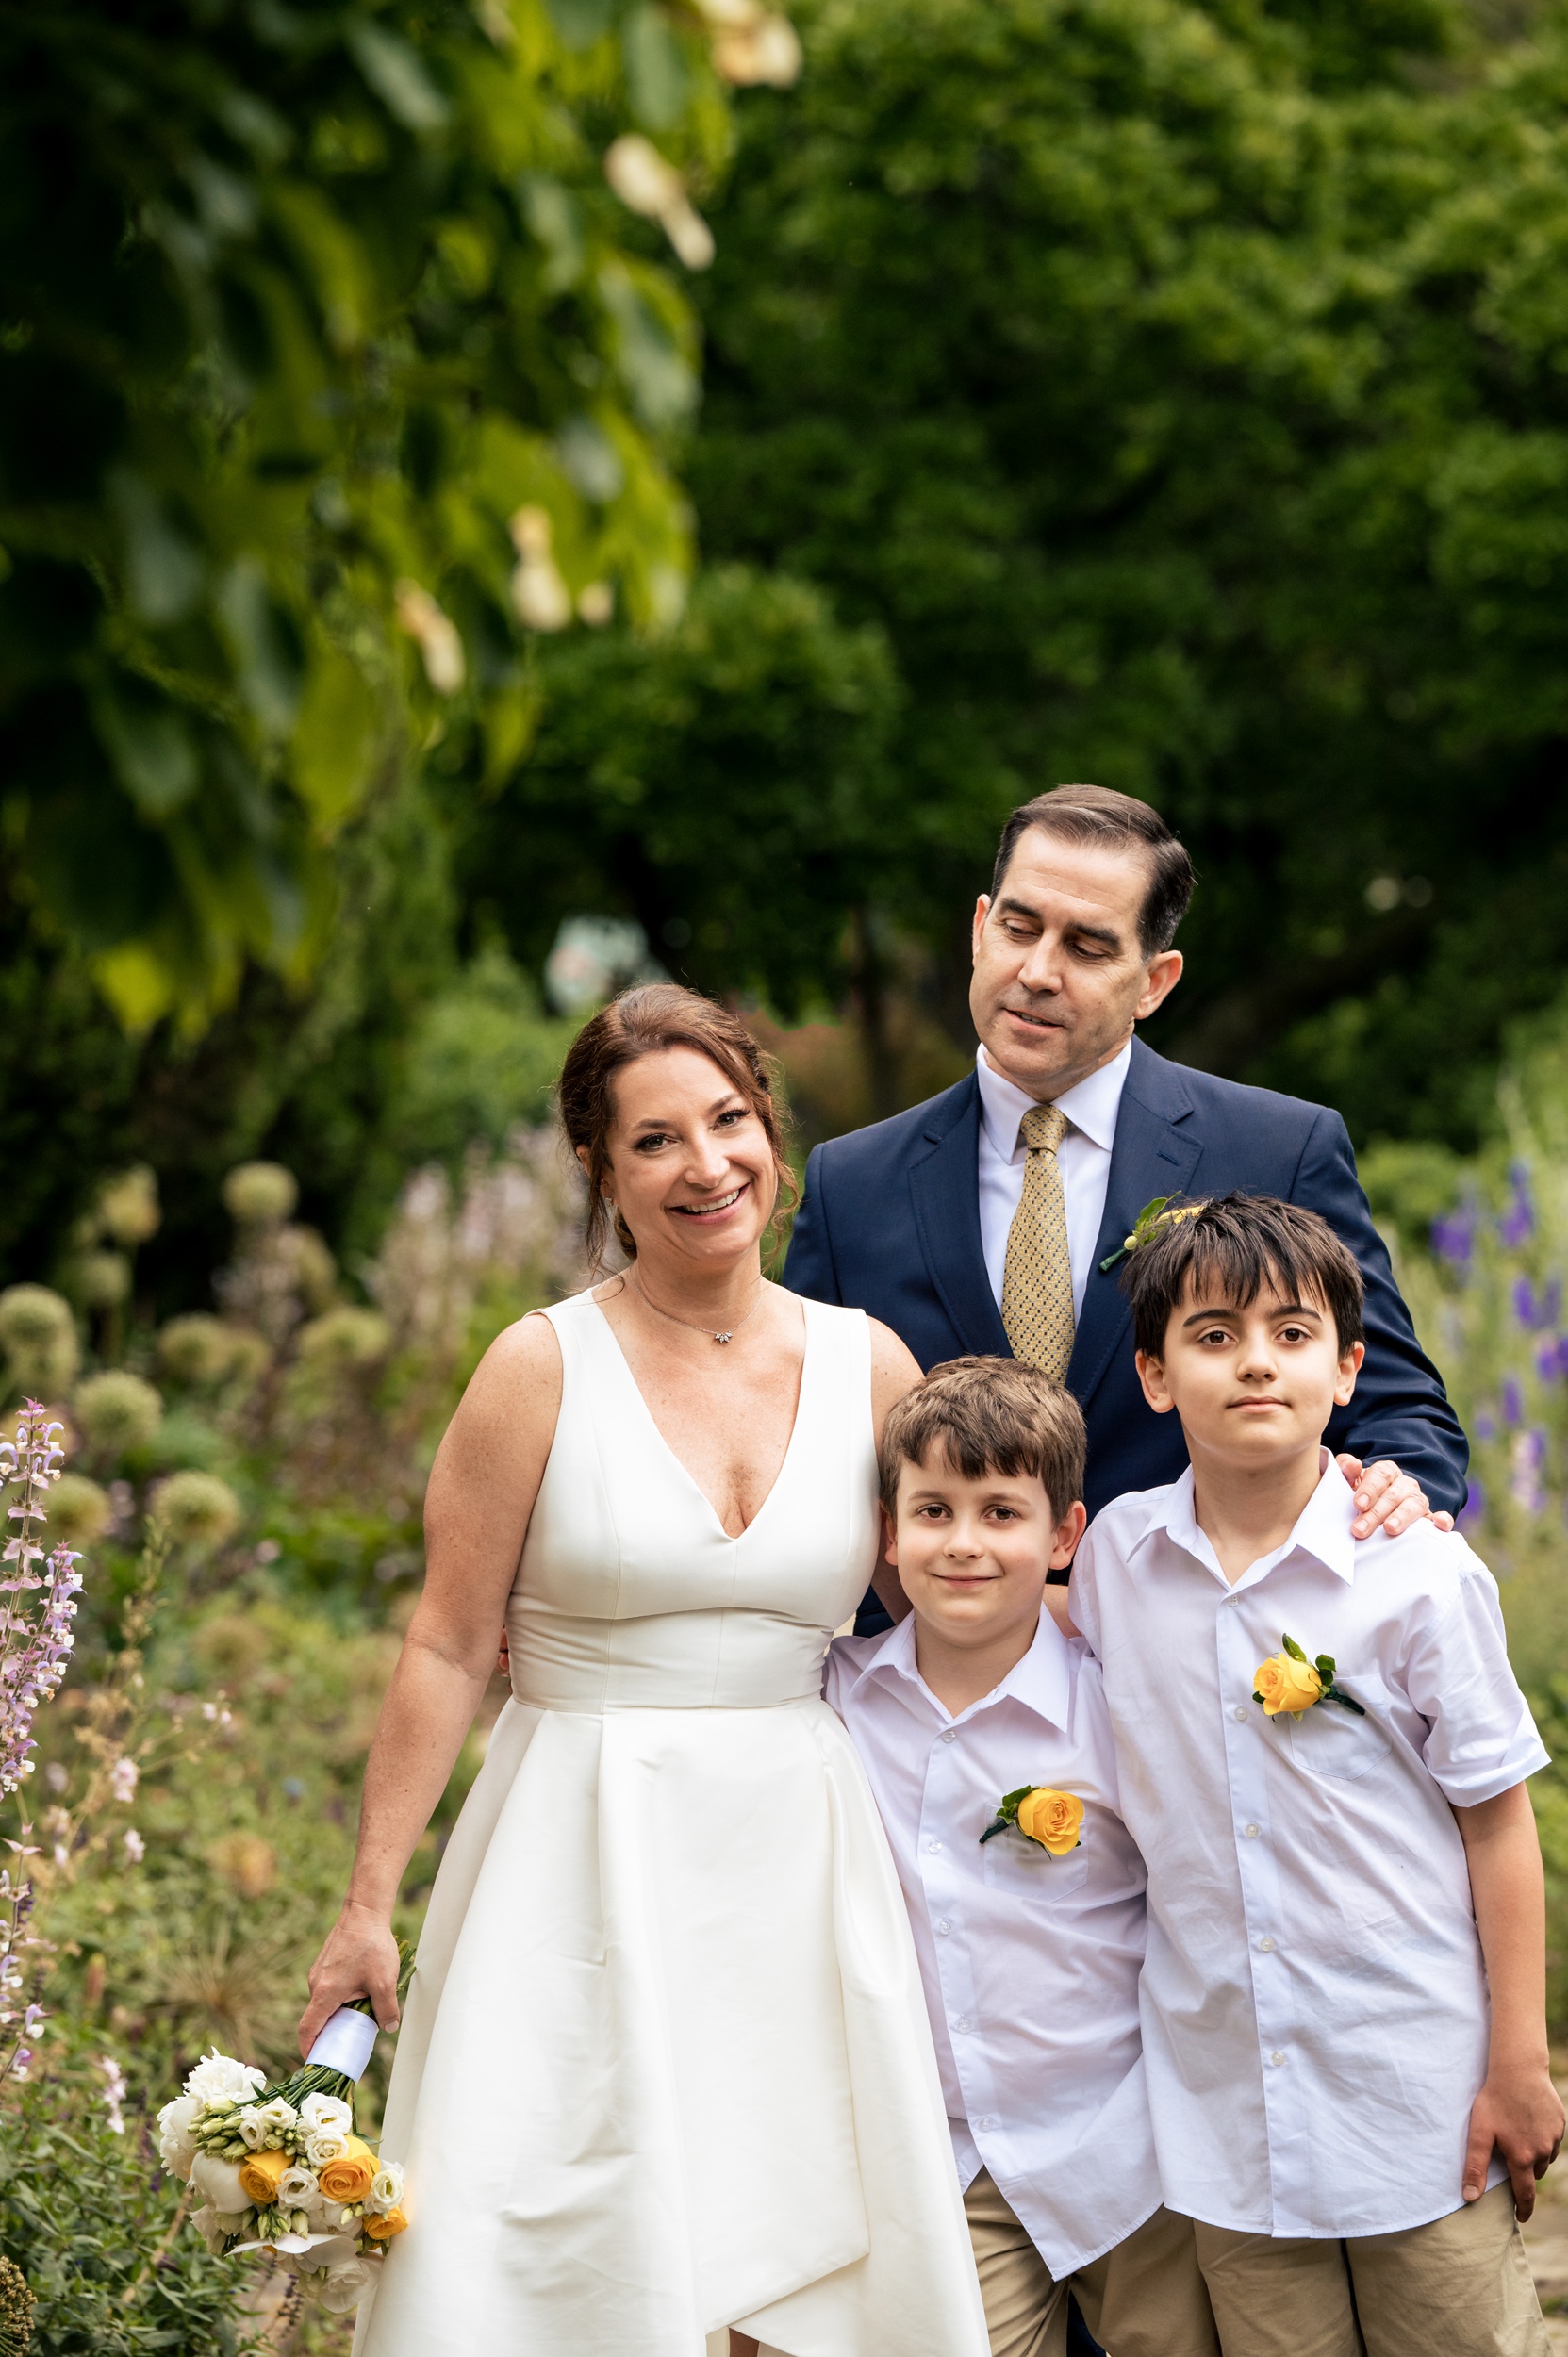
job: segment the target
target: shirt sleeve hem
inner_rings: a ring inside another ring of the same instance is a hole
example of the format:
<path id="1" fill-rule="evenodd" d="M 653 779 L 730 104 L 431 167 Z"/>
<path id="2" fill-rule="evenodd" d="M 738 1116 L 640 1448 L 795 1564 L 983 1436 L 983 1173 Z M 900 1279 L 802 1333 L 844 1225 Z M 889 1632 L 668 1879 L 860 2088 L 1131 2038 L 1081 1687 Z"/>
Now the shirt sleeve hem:
<path id="1" fill-rule="evenodd" d="M 1467 1807 L 1480 1805 L 1523 1783 L 1550 1764 L 1550 1755 L 1539 1741 L 1516 1760 L 1501 1763 L 1489 1773 L 1483 1772 L 1465 1780 L 1434 1774 L 1434 1780 L 1451 1806 Z"/>

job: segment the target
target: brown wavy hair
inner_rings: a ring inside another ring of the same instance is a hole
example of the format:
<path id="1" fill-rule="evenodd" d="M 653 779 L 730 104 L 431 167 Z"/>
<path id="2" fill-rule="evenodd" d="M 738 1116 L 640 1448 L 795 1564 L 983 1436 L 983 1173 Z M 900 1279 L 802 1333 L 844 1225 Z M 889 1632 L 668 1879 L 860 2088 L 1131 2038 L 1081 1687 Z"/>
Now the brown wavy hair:
<path id="1" fill-rule="evenodd" d="M 773 1221 L 794 1205 L 798 1187 L 784 1146 L 783 1124 L 767 1058 L 734 1013 L 696 992 L 674 983 L 654 983 L 628 989 L 588 1021 L 574 1040 L 564 1063 L 558 1090 L 559 1113 L 570 1147 L 586 1151 L 588 1192 L 584 1236 L 591 1270 L 602 1269 L 612 1222 L 602 1186 L 609 1167 L 608 1140 L 615 1116 L 613 1083 L 620 1069 L 649 1054 L 684 1047 L 705 1056 L 719 1068 L 762 1124 L 770 1146 L 780 1185 Z M 636 1244 L 618 1208 L 613 1222 L 615 1237 L 629 1259 L 636 1258 Z"/>

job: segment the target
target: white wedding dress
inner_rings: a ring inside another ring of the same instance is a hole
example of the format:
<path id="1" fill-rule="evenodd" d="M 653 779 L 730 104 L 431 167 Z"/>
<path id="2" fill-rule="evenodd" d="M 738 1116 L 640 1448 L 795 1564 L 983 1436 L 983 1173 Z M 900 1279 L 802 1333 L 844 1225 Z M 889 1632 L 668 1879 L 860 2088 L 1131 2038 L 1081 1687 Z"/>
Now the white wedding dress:
<path id="1" fill-rule="evenodd" d="M 734 2322 L 786 2357 L 987 2357 L 988 2346 L 912 1942 L 874 1802 L 847 1735 L 818 1696 L 825 1643 L 862 1594 L 876 1553 L 876 1492 L 867 1324 L 861 1313 L 805 1301 L 806 1344 L 797 1420 L 778 1481 L 749 1528 L 734 1539 L 658 1432 L 607 1321 L 586 1294 L 549 1310 L 565 1362 L 560 1418 L 507 1610 L 513 1690 L 439 1869 L 396 2053 L 382 2149 L 406 2160 L 408 2231 L 393 2243 L 356 2331 L 355 2357 L 703 2357 L 709 2337 Z"/>

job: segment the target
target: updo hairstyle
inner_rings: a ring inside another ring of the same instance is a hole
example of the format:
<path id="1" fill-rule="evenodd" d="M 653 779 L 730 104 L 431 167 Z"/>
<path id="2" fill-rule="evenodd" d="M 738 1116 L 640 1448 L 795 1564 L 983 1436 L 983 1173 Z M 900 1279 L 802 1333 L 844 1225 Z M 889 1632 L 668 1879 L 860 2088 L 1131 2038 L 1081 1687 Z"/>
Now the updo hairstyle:
<path id="1" fill-rule="evenodd" d="M 596 1274 L 602 1270 L 612 1220 L 602 1185 L 609 1167 L 608 1140 L 615 1114 L 613 1082 L 619 1070 L 649 1054 L 684 1047 L 707 1057 L 724 1075 L 764 1126 L 780 1182 L 775 1217 L 793 1204 L 798 1189 L 784 1146 L 780 1115 L 763 1052 L 734 1013 L 698 993 L 669 981 L 634 987 L 622 993 L 582 1029 L 566 1056 L 558 1090 L 559 1115 L 572 1150 L 586 1149 L 588 1195 L 584 1235 L 590 1268 Z M 613 1233 L 629 1260 L 636 1257 L 636 1244 L 617 1206 Z"/>

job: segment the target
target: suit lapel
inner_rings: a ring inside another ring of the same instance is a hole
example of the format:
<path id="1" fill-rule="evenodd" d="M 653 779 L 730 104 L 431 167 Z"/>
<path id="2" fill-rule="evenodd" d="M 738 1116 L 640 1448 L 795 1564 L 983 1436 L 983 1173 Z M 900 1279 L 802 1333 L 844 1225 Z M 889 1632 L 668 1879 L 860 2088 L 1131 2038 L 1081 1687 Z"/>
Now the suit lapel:
<path id="1" fill-rule="evenodd" d="M 1010 1355 L 1009 1345 L 986 1272 L 979 1216 L 978 1168 L 980 1100 L 978 1082 L 972 1074 L 934 1103 L 924 1134 L 925 1150 L 911 1162 L 909 1176 L 915 1220 L 930 1276 L 965 1350 L 975 1354 Z"/>
<path id="2" fill-rule="evenodd" d="M 1122 1245 L 1144 1204 L 1154 1196 L 1185 1193 L 1203 1148 L 1190 1123 L 1194 1104 L 1178 1068 L 1134 1040 L 1131 1065 L 1118 1110 L 1104 1215 L 1077 1329 L 1066 1382 L 1082 1406 L 1086 1407 L 1127 1331 L 1131 1312 L 1118 1282 L 1122 1264 L 1106 1273 L 1099 1263 Z"/>

